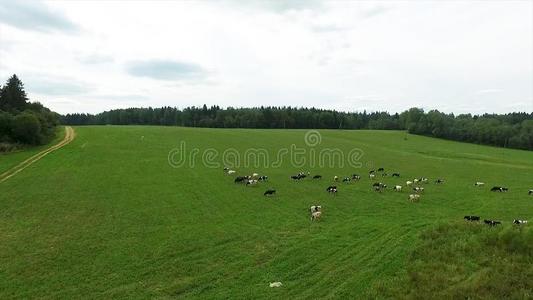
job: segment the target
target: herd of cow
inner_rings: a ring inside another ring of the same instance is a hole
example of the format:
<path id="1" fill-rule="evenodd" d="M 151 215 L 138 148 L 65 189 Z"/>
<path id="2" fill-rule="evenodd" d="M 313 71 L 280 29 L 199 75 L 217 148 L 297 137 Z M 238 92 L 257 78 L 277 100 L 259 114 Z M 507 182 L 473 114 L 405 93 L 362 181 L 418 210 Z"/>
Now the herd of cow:
<path id="1" fill-rule="evenodd" d="M 408 200 L 412 202 L 418 202 L 424 190 L 423 184 L 429 184 L 429 179 L 424 177 L 406 181 L 406 186 L 412 189 L 413 193 L 408 195 Z M 262 181 L 268 181 L 268 176 L 260 176 L 257 172 L 251 175 L 245 176 L 237 176 L 233 182 L 244 184 L 247 186 L 256 185 Z M 310 207 L 311 220 L 319 220 L 322 214 L 320 205 L 314 205 Z M 377 169 L 369 171 L 369 180 L 375 179 L 378 175 L 381 177 L 387 177 L 388 175 L 382 167 Z M 310 172 L 301 172 L 290 176 L 290 180 L 299 181 L 311 176 Z M 381 182 L 375 182 L 371 185 L 373 190 L 380 193 L 387 189 L 387 185 Z M 347 184 L 353 181 L 356 182 L 363 178 L 357 174 L 353 174 L 342 179 L 343 183 Z M 338 191 L 337 185 L 330 185 L 325 189 L 329 194 L 336 195 Z M 489 191 L 496 192 L 506 192 L 510 190 L 507 187 L 495 186 Z M 485 219 L 484 223 L 490 226 L 495 226 L 502 223 L 499 221 L 489 220 Z M 265 196 L 272 196 L 276 194 L 276 189 L 268 189 L 262 194 Z M 468 221 L 480 221 L 480 216 L 465 216 L 464 219 Z M 513 223 L 518 225 L 527 223 L 527 220 L 514 219 Z M 227 175 L 231 175 L 237 172 L 226 167 L 225 166 L 224 171 Z M 401 185 L 396 185 L 391 188 L 397 192 L 401 192 L 403 188 Z M 435 184 L 445 184 L 445 179 L 439 178 L 435 180 Z M 312 177 L 312 180 L 321 180 L 322 176 L 317 174 Z M 476 182 L 473 186 L 481 187 L 486 184 L 482 182 Z M 400 177 L 400 173 L 394 172 L 390 177 Z M 340 178 L 334 175 L 333 182 L 339 182 Z M 533 189 L 528 191 L 528 195 L 533 195 Z"/>

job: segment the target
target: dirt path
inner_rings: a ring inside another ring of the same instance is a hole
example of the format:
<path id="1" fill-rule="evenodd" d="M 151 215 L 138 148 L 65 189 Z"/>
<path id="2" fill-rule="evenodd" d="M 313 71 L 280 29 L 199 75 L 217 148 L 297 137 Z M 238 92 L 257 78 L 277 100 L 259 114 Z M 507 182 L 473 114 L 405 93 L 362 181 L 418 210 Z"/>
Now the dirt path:
<path id="1" fill-rule="evenodd" d="M 0 175 L 0 184 L 23 170 L 48 154 L 66 145 L 72 141 L 75 137 L 75 133 L 72 127 L 66 125 L 65 130 L 65 135 L 64 139 L 57 144 L 34 155 L 7 171 L 1 174 Z"/>

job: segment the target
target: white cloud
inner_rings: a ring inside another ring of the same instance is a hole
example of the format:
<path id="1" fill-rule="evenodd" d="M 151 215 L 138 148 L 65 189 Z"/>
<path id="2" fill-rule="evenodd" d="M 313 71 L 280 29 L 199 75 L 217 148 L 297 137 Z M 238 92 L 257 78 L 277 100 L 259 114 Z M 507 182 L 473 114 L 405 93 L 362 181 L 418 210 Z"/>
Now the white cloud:
<path id="1" fill-rule="evenodd" d="M 290 2 L 266 1 L 244 2 L 227 0 L 222 2 L 162 1 L 158 2 L 126 1 L 62 1 L 31 4 L 46 12 L 46 20 L 63 20 L 53 23 L 0 23 L 0 79 L 4 80 L 16 72 L 25 83 L 30 96 L 59 112 L 96 112 L 117 107 L 168 105 L 182 107 L 193 105 L 249 106 L 274 105 L 311 106 L 353 111 L 372 110 L 400 111 L 413 106 L 441 109 L 447 112 L 505 112 L 511 110 L 533 111 L 533 3 L 528 1 L 473 1 L 469 2 L 391 1 L 300 1 Z M 64 26 L 83 29 L 74 34 L 61 34 Z"/>

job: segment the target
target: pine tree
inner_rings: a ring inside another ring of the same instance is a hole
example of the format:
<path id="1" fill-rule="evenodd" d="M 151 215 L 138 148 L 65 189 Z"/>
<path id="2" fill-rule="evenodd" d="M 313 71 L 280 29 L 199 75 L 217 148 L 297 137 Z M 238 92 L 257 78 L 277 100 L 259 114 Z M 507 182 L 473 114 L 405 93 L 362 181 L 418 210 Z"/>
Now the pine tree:
<path id="1" fill-rule="evenodd" d="M 28 99 L 23 84 L 18 77 L 14 74 L 11 78 L 9 78 L 5 86 L 1 89 L 0 94 L 0 110 L 12 112 L 23 111 L 27 104 Z"/>

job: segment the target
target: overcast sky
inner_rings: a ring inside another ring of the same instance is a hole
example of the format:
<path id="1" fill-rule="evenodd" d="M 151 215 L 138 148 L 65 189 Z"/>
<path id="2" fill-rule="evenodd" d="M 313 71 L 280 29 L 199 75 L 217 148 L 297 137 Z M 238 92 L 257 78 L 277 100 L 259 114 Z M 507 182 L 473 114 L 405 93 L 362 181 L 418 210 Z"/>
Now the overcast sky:
<path id="1" fill-rule="evenodd" d="M 329 108 L 346 111 L 379 110 L 398 112 L 414 106 L 458 113 L 533 111 L 533 1 L 384 1 L 303 1 L 299 2 L 265 1 L 131 1 L 55 1 L 49 2 L 0 0 L 0 79 L 3 83 L 14 72 L 22 79 L 31 100 L 39 101 L 57 112 L 98 112 L 114 108 L 141 107 L 219 105 L 223 107 L 280 106 L 284 105 Z"/>

